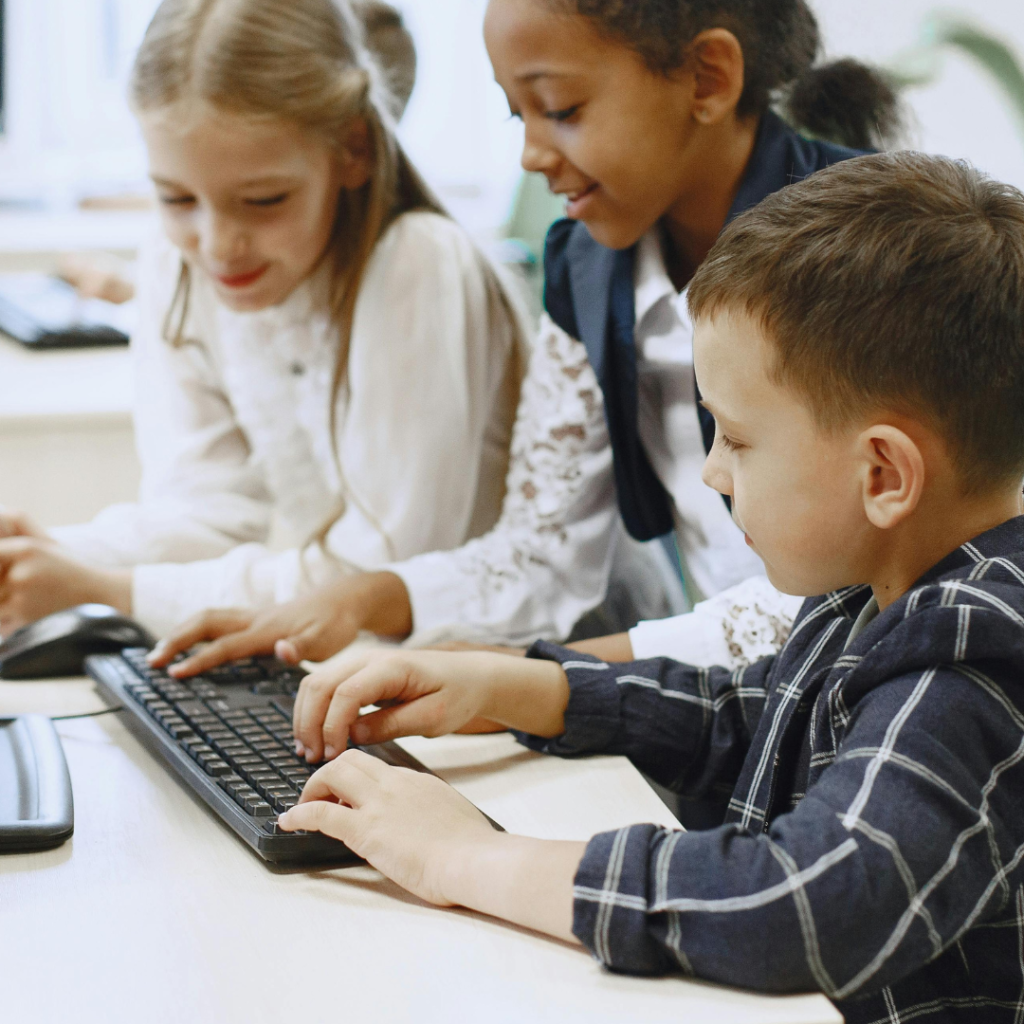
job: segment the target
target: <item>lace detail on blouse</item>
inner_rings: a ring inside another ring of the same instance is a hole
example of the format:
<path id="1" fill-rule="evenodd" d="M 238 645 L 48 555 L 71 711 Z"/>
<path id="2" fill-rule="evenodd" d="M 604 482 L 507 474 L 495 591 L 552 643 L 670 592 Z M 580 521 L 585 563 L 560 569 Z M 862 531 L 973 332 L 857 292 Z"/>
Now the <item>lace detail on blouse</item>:
<path id="1" fill-rule="evenodd" d="M 641 623 L 629 633 L 634 655 L 638 659 L 669 657 L 681 662 L 705 667 L 718 666 L 734 669 L 746 666 L 764 657 L 776 655 L 788 638 L 804 599 L 783 594 L 776 590 L 764 575 L 748 579 L 695 606 L 692 613 L 666 620 Z"/>
<path id="2" fill-rule="evenodd" d="M 421 556 L 391 568 L 403 578 L 413 598 L 416 642 L 427 642 L 439 635 L 513 640 L 567 635 L 580 616 L 601 601 L 605 591 L 618 518 L 614 498 L 610 451 L 600 388 L 584 347 L 545 318 L 523 387 L 512 444 L 506 496 L 499 522 L 491 532 L 455 551 Z"/>

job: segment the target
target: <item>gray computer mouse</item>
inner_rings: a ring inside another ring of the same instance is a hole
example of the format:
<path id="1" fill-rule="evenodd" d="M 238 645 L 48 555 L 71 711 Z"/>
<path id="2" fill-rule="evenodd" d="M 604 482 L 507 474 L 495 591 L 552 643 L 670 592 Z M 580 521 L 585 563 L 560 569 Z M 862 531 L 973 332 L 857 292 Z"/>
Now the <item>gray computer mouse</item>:
<path id="1" fill-rule="evenodd" d="M 75 676 L 83 674 L 84 659 L 91 654 L 116 652 L 128 647 L 152 647 L 155 641 L 144 628 L 112 607 L 96 604 L 86 604 L 50 615 L 15 632 L 0 642 L 0 677 L 9 680 Z"/>

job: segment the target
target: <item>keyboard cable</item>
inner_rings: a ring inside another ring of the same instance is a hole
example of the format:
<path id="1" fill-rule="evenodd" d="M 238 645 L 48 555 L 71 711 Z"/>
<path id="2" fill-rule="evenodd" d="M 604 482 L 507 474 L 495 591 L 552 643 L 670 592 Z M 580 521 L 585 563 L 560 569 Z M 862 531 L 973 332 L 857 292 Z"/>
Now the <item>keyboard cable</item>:
<path id="1" fill-rule="evenodd" d="M 55 722 L 91 718 L 117 713 L 126 709 L 122 706 L 116 706 L 102 710 L 86 713 L 57 716 L 51 716 L 51 720 Z"/>

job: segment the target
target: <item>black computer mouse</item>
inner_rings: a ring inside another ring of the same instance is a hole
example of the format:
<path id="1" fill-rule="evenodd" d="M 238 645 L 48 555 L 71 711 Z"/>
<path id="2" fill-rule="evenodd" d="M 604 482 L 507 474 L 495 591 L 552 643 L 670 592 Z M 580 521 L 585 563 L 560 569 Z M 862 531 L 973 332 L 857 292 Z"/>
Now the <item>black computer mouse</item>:
<path id="1" fill-rule="evenodd" d="M 9 680 L 76 676 L 84 673 L 83 660 L 90 654 L 118 652 L 127 647 L 152 647 L 155 641 L 144 628 L 112 607 L 96 604 L 86 604 L 50 615 L 15 632 L 0 642 L 0 677 Z"/>

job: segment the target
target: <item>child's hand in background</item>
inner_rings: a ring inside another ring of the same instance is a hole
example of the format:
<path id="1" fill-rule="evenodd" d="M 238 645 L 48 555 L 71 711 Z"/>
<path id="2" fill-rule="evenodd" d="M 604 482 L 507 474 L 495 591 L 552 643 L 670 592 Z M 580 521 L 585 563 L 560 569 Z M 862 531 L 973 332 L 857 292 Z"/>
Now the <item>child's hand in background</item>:
<path id="1" fill-rule="evenodd" d="M 0 538 L 0 633 L 6 634 L 56 611 L 84 603 L 101 603 L 113 606 L 124 614 L 130 614 L 132 603 L 132 575 L 130 570 L 105 569 L 83 563 L 65 551 L 53 540 L 45 536 L 19 535 Z"/>
<path id="2" fill-rule="evenodd" d="M 463 902 L 457 881 L 461 864 L 501 838 L 476 808 L 440 779 L 406 769 L 393 767 L 360 750 L 350 750 L 316 772 L 306 785 L 300 803 L 280 817 L 280 825 L 288 831 L 302 829 L 321 832 L 338 839 L 382 873 L 423 900 L 442 906 Z"/>

